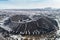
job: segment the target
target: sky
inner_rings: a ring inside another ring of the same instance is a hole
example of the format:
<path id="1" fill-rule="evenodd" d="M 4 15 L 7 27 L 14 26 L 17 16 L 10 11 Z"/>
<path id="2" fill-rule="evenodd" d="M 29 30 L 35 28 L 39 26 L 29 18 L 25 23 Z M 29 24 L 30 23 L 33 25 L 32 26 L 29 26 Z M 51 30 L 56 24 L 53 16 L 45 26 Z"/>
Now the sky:
<path id="1" fill-rule="evenodd" d="M 60 8 L 60 0 L 0 0 L 0 9 L 27 9 L 38 8 L 42 8 L 49 7 L 56 8 Z"/>

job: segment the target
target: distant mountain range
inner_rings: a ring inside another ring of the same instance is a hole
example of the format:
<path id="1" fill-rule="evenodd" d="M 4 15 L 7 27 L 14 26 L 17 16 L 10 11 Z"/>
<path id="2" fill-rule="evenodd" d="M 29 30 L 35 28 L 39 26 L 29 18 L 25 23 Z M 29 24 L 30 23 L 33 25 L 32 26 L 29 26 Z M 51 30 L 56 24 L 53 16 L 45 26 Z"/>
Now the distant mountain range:
<path id="1" fill-rule="evenodd" d="M 4 9 L 6 10 L 17 11 L 60 11 L 60 9 L 50 8 L 52 7 L 48 7 L 46 8 L 42 8 L 30 9 Z"/>

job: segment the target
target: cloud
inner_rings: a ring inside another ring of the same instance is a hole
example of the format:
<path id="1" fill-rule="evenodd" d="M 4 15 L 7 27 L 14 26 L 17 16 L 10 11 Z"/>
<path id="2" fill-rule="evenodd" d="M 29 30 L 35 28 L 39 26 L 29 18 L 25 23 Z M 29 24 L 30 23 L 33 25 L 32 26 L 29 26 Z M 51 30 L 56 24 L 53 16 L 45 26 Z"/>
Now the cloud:
<path id="1" fill-rule="evenodd" d="M 22 8 L 38 8 L 51 7 L 56 8 L 60 8 L 59 4 L 60 6 L 60 0 L 7 0 L 9 1 L 2 3 L 4 2 L 1 3 L 0 1 L 0 9 L 6 8 L 10 9 L 9 8 L 11 9 L 14 8 L 12 9 L 17 8 L 15 9 L 19 8 L 17 9 Z"/>

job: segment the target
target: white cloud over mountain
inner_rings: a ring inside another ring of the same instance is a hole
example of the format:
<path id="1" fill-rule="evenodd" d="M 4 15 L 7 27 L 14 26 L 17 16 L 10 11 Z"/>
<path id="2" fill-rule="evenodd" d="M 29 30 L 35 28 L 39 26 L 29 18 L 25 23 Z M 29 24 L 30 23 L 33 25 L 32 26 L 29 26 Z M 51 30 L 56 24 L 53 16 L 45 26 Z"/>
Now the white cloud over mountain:
<path id="1" fill-rule="evenodd" d="M 13 8 L 13 9 L 17 8 L 15 9 L 20 8 L 38 8 L 51 7 L 56 8 L 60 8 L 60 0 L 9 0 L 6 2 L 3 1 L 2 3 L 0 0 L 0 9 L 4 9 L 2 8 L 6 9 L 5 8 L 9 9 Z"/>

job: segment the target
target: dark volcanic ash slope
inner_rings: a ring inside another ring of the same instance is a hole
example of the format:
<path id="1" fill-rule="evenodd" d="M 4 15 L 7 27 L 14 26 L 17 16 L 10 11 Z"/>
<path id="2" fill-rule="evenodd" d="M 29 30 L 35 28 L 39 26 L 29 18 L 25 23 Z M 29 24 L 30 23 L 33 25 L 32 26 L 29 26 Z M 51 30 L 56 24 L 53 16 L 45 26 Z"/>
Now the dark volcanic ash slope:
<path id="1" fill-rule="evenodd" d="M 52 32 L 56 32 L 58 28 L 58 26 L 57 22 L 53 19 L 46 17 L 38 16 L 30 18 L 29 16 L 25 15 L 15 15 L 11 17 L 10 16 L 10 21 L 11 21 L 8 25 L 8 27 L 12 29 L 12 32 L 11 33 L 15 34 L 28 35 L 43 35 L 41 34 L 45 35 L 43 34 L 48 34 Z M 36 18 L 37 18 L 37 19 L 36 20 Z M 5 23 L 6 23 L 6 22 L 5 21 Z M 4 25 L 5 25 L 5 24 L 4 23 Z"/>

